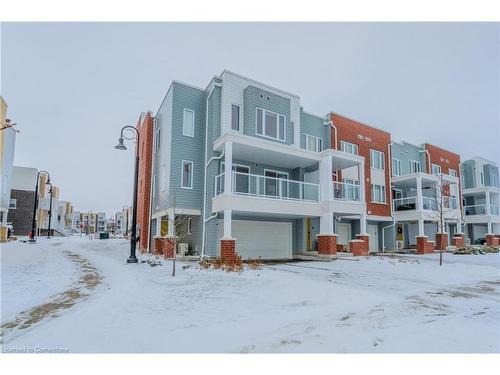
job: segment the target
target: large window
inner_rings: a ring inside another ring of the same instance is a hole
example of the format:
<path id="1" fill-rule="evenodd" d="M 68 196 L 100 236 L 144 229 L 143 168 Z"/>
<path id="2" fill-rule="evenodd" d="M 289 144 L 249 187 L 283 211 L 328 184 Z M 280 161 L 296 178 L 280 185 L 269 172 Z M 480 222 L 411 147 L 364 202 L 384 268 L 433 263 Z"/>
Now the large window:
<path id="1" fill-rule="evenodd" d="M 384 153 L 376 150 L 370 150 L 370 164 L 371 168 L 377 169 L 380 170 L 384 170 Z"/>
<path id="2" fill-rule="evenodd" d="M 184 160 L 182 162 L 182 183 L 181 187 L 184 188 L 188 189 L 192 189 L 193 177 L 193 162 Z"/>
<path id="3" fill-rule="evenodd" d="M 156 127 L 154 142 L 155 142 L 154 149 L 156 153 L 159 150 L 161 142 L 161 131 L 159 126 L 157 124 Z"/>
<path id="4" fill-rule="evenodd" d="M 357 155 L 358 155 L 358 145 L 344 141 L 340 141 L 341 147 L 341 151 L 352 154 Z"/>
<path id="5" fill-rule="evenodd" d="M 432 174 L 435 175 L 440 175 L 441 173 L 441 166 L 440 166 L 436 164 L 432 164 Z"/>
<path id="6" fill-rule="evenodd" d="M 240 131 L 240 108 L 238 105 L 234 104 L 232 104 L 231 107 L 231 126 L 232 130 Z"/>
<path id="7" fill-rule="evenodd" d="M 371 187 L 371 201 L 375 203 L 385 203 L 386 201 L 385 190 L 385 186 L 381 185 L 372 184 Z"/>
<path id="8" fill-rule="evenodd" d="M 264 136 L 270 138 L 285 141 L 285 133 L 286 129 L 285 124 L 285 116 L 259 108 L 257 108 L 256 113 L 256 134 Z"/>
<path id="9" fill-rule="evenodd" d="M 449 168 L 448 174 L 451 176 L 456 177 L 457 177 L 457 171 L 453 169 Z"/>
<path id="10" fill-rule="evenodd" d="M 191 137 L 194 137 L 194 121 L 195 113 L 194 111 L 190 109 L 184 108 L 183 117 L 183 135 Z"/>
<path id="11" fill-rule="evenodd" d="M 409 161 L 410 169 L 410 173 L 417 173 L 421 172 L 421 166 L 419 161 L 411 160 Z"/>
<path id="12" fill-rule="evenodd" d="M 401 160 L 392 158 L 392 175 L 395 176 L 401 176 L 402 174 L 402 169 Z"/>
<path id="13" fill-rule="evenodd" d="M 9 208 L 10 209 L 16 209 L 17 205 L 17 199 L 10 199 Z"/>
<path id="14" fill-rule="evenodd" d="M 321 138 L 306 134 L 305 135 L 305 148 L 308 150 L 312 151 L 319 152 L 323 151 L 323 139 Z"/>

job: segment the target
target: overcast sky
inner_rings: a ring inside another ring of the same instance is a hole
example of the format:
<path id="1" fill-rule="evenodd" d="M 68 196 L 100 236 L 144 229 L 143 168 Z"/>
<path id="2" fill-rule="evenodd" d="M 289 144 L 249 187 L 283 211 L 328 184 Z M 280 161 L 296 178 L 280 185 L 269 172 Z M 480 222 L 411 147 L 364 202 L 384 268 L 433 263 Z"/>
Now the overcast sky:
<path id="1" fill-rule="evenodd" d="M 133 151 L 121 152 L 114 149 L 120 128 L 125 125 L 135 125 L 141 111 L 157 111 L 171 81 L 175 79 L 203 87 L 225 68 L 298 95 L 306 111 L 321 115 L 331 110 L 391 132 L 394 140 L 406 140 L 415 144 L 429 142 L 460 154 L 463 160 L 477 155 L 499 161 L 499 24 L 429 24 L 289 23 L 261 24 L 69 23 L 3 24 L 1 33 L 1 94 L 8 104 L 8 117 L 18 124 L 15 165 L 49 169 L 54 184 L 61 188 L 61 198 L 73 202 L 76 210 L 104 211 L 110 216 L 132 200 Z"/>

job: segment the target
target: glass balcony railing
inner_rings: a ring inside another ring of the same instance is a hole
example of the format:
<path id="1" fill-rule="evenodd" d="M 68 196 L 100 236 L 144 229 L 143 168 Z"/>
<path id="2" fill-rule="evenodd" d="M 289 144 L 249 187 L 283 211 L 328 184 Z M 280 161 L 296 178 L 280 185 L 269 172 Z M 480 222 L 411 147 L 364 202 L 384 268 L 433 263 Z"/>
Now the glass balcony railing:
<path id="1" fill-rule="evenodd" d="M 333 200 L 338 200 L 359 201 L 360 199 L 360 186 L 356 184 L 339 182 L 333 182 Z"/>

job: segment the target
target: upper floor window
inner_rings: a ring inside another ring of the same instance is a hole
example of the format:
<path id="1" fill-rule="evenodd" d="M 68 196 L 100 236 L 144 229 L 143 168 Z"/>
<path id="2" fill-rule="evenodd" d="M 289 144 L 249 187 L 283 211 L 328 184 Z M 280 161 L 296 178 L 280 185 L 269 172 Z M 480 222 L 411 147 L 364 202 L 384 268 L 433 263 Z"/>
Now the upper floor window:
<path id="1" fill-rule="evenodd" d="M 161 137 L 161 131 L 159 126 L 158 126 L 155 121 L 155 130 L 154 145 L 154 149 L 156 153 L 158 151 L 160 147 Z"/>
<path id="2" fill-rule="evenodd" d="M 386 201 L 385 187 L 384 185 L 380 185 L 372 184 L 371 187 L 371 201 L 375 203 L 385 203 Z"/>
<path id="3" fill-rule="evenodd" d="M 234 130 L 239 131 L 240 129 L 240 108 L 238 105 L 234 104 L 232 104 L 231 107 L 231 129 Z"/>
<path id="4" fill-rule="evenodd" d="M 256 134 L 264 136 L 270 138 L 285 141 L 285 116 L 266 110 L 257 107 L 256 114 Z"/>
<path id="5" fill-rule="evenodd" d="M 421 165 L 419 161 L 411 160 L 409 161 L 410 169 L 410 173 L 417 173 L 421 172 Z"/>
<path id="6" fill-rule="evenodd" d="M 373 150 L 370 150 L 370 164 L 371 168 L 377 169 L 380 170 L 384 170 L 384 153 L 376 150 L 371 149 Z"/>
<path id="7" fill-rule="evenodd" d="M 308 150 L 312 151 L 319 152 L 323 151 L 323 139 L 321 138 L 306 134 L 305 135 L 305 148 Z"/>
<path id="8" fill-rule="evenodd" d="M 448 173 L 450 176 L 457 177 L 457 171 L 453 169 L 449 168 L 449 172 Z"/>
<path id="9" fill-rule="evenodd" d="M 193 162 L 184 160 L 182 162 L 182 180 L 181 187 L 183 188 L 192 189 L 193 185 Z"/>
<path id="10" fill-rule="evenodd" d="M 440 166 L 436 164 L 432 164 L 432 174 L 435 175 L 440 175 L 441 173 L 441 166 Z"/>
<path id="11" fill-rule="evenodd" d="M 352 154 L 357 155 L 358 155 L 358 145 L 348 142 L 344 141 L 340 141 L 341 147 L 341 151 Z"/>
<path id="12" fill-rule="evenodd" d="M 183 115 L 183 135 L 191 137 L 194 137 L 194 121 L 195 113 L 194 111 L 190 109 L 184 108 Z"/>
<path id="13" fill-rule="evenodd" d="M 392 158 L 392 175 L 395 176 L 401 176 L 402 174 L 402 167 L 401 160 Z"/>
<path id="14" fill-rule="evenodd" d="M 9 205 L 9 209 L 16 209 L 17 205 L 17 199 L 10 199 Z"/>

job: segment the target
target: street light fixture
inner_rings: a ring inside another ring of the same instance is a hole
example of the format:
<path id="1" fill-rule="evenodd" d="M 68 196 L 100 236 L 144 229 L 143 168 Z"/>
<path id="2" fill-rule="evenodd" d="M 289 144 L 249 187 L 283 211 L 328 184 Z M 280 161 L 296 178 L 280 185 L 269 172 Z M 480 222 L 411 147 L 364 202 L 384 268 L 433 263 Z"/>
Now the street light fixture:
<path id="1" fill-rule="evenodd" d="M 48 229 L 47 239 L 50 239 L 51 222 L 52 212 L 52 208 L 53 192 L 53 188 L 51 184 L 49 192 L 50 194 L 49 212 Z"/>
<path id="2" fill-rule="evenodd" d="M 46 185 L 51 185 L 49 172 L 42 170 L 37 173 L 36 180 L 35 194 L 34 201 L 33 215 L 32 222 L 32 229 L 30 235 L 29 242 L 33 243 L 36 242 L 36 227 L 37 225 L 36 216 L 38 205 L 38 198 L 39 180 L 40 176 L 43 172 L 47 177 Z"/>
<path id="3" fill-rule="evenodd" d="M 119 150 L 128 150 L 124 143 L 124 138 L 123 136 L 124 130 L 128 129 L 133 130 L 137 141 L 136 146 L 135 169 L 134 183 L 133 198 L 133 205 L 132 224 L 130 242 L 130 255 L 128 259 L 127 258 L 127 263 L 137 263 L 136 250 L 137 240 L 136 235 L 137 213 L 137 201 L 138 179 L 139 157 L 139 144 L 140 136 L 138 131 L 135 127 L 131 126 L 124 126 L 121 131 L 118 143 L 115 148 Z M 127 138 L 128 141 L 134 138 Z"/>

